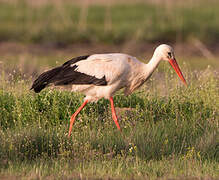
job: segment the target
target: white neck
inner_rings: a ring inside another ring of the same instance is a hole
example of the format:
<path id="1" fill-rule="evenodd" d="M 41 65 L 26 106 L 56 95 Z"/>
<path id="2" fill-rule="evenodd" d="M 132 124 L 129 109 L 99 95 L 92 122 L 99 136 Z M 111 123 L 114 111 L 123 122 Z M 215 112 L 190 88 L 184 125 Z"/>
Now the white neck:
<path id="1" fill-rule="evenodd" d="M 146 64 L 145 63 L 144 70 L 146 80 L 148 78 L 149 78 L 154 71 L 157 67 L 160 62 L 161 58 L 161 57 L 154 55 L 153 56 L 150 61 Z"/>

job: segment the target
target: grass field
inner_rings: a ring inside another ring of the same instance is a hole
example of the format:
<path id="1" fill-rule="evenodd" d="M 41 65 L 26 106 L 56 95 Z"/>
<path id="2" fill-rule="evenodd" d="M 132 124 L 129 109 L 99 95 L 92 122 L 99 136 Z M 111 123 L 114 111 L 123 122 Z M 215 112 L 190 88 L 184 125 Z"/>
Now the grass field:
<path id="1" fill-rule="evenodd" d="M 38 94 L 28 91 L 32 80 L 16 74 L 9 76 L 2 73 L 0 87 L 0 174 L 2 178 L 7 177 L 46 178 L 86 178 L 141 179 L 148 178 L 153 179 L 160 178 L 204 178 L 217 179 L 219 163 L 218 144 L 218 116 L 219 110 L 218 71 L 210 67 L 203 70 L 191 71 L 186 63 L 181 63 L 182 68 L 189 83 L 189 87 L 184 87 L 176 76 L 166 63 L 162 63 L 149 82 L 133 95 L 126 97 L 119 92 L 115 97 L 115 104 L 119 113 L 119 120 L 123 132 L 118 132 L 112 120 L 108 100 L 101 100 L 96 104 L 89 104 L 82 112 L 76 121 L 71 138 L 67 139 L 67 134 L 70 116 L 82 103 L 83 95 L 66 91 L 46 90 Z"/>
<path id="2" fill-rule="evenodd" d="M 0 179 L 190 179 L 219 179 L 219 135 L 218 131 L 219 115 L 219 65 L 218 56 L 219 20 L 218 1 L 205 1 L 177 3 L 167 0 L 163 3 L 144 3 L 140 0 L 136 3 L 97 3 L 98 0 L 91 4 L 53 1 L 18 1 L 14 0 L 8 1 L 0 0 Z M 80 105 L 83 101 L 83 95 L 65 90 L 47 89 L 38 94 L 29 90 L 33 80 L 43 71 L 63 63 L 74 56 L 96 53 L 113 52 L 120 52 L 129 53 L 144 61 L 149 59 L 156 45 L 162 43 L 169 43 L 175 47 L 177 59 L 189 86 L 185 87 L 167 63 L 163 62 L 144 86 L 129 96 L 124 96 L 121 90 L 114 96 L 115 104 L 122 132 L 118 131 L 112 119 L 108 100 L 101 99 L 98 103 L 88 104 L 78 117 L 74 125 L 71 138 L 67 138 L 70 116 Z"/>
<path id="3" fill-rule="evenodd" d="M 96 4 L 88 5 L 79 5 L 67 2 L 55 4 L 51 2 L 40 6 L 32 6 L 24 1 L 20 1 L 15 3 L 0 2 L 0 41 L 17 41 L 27 43 L 35 43 L 54 44 L 58 46 L 63 46 L 75 43 L 94 43 L 117 44 L 121 44 L 131 40 L 139 42 L 169 42 L 173 43 L 180 42 L 191 42 L 193 38 L 199 39 L 207 45 L 218 44 L 219 32 L 219 23 L 217 19 L 219 15 L 218 6 L 218 1 L 211 1 L 207 3 L 204 1 L 199 1 L 199 3 L 176 5 L 171 6 L 145 3 L 129 4 L 100 5 Z"/>

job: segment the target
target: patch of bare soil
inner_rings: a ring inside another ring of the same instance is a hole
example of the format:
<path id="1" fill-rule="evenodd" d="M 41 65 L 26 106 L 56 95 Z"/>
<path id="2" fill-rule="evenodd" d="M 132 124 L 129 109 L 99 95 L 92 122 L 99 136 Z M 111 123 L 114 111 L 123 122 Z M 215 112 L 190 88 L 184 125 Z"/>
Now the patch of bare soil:
<path id="1" fill-rule="evenodd" d="M 99 44 L 82 44 L 82 43 L 65 46 L 59 46 L 51 44 L 25 44 L 13 42 L 0 42 L 0 55 L 15 55 L 25 53 L 36 55 L 42 55 L 63 54 L 81 55 L 90 54 L 101 53 L 105 53 L 118 52 L 125 53 L 142 58 L 149 58 L 152 54 L 155 48 L 159 45 L 158 43 L 154 44 L 143 43 L 129 42 L 122 44 L 117 45 Z M 213 57 L 219 55 L 219 46 L 216 46 L 213 48 L 206 47 L 202 44 L 171 44 L 175 50 L 177 55 L 190 56 L 200 56 L 204 57 L 209 56 L 209 59 L 212 55 Z"/>

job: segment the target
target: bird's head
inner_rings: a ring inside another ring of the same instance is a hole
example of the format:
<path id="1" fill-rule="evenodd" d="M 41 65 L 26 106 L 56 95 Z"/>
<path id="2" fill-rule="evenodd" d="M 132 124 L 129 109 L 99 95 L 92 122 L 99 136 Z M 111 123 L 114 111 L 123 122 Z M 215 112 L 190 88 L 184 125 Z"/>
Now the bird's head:
<path id="1" fill-rule="evenodd" d="M 168 61 L 175 71 L 179 77 L 183 82 L 186 86 L 187 85 L 186 81 L 179 67 L 175 58 L 174 51 L 172 47 L 168 45 L 164 44 L 162 44 L 158 46 L 155 50 L 154 55 L 157 59 L 161 60 Z"/>

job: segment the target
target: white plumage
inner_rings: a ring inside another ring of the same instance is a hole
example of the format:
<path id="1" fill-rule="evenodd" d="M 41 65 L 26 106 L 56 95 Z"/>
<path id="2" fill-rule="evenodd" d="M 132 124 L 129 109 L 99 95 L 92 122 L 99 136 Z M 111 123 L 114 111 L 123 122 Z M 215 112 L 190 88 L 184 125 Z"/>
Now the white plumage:
<path id="1" fill-rule="evenodd" d="M 34 89 L 35 92 L 40 92 L 44 88 L 52 84 L 60 86 L 61 85 L 71 85 L 71 91 L 78 91 L 84 93 L 86 96 L 82 105 L 72 116 L 69 131 L 69 137 L 71 133 L 72 126 L 77 115 L 83 108 L 87 103 L 93 101 L 97 101 L 101 98 L 105 98 L 110 100 L 111 104 L 112 112 L 112 116 L 116 124 L 118 129 L 120 129 L 115 111 L 113 100 L 113 94 L 120 89 L 124 88 L 124 93 L 127 95 L 131 93 L 136 89 L 142 85 L 150 76 L 156 68 L 161 60 L 169 61 L 172 66 L 182 81 L 186 84 L 186 82 L 177 63 L 174 55 L 173 48 L 168 45 L 162 44 L 156 48 L 154 53 L 151 59 L 148 64 L 143 63 L 136 59 L 136 58 L 129 55 L 120 53 L 102 54 L 96 54 L 89 56 L 81 56 L 73 59 L 65 63 L 61 66 L 45 72 L 38 77 L 34 82 L 31 89 Z"/>
<path id="2" fill-rule="evenodd" d="M 98 54 L 92 55 L 85 60 L 76 63 L 71 65 L 72 66 L 77 65 L 76 71 L 87 74 L 87 75 L 94 76 L 99 79 L 105 76 L 107 82 L 107 86 L 84 85 L 72 85 L 72 91 L 78 91 L 82 92 L 86 95 L 85 100 L 93 101 L 97 101 L 98 99 L 103 98 L 109 99 L 118 90 L 122 88 L 127 88 L 130 86 L 134 79 L 139 79 L 143 75 L 142 68 L 144 64 L 133 57 L 125 54 L 117 53 L 110 54 Z"/>

